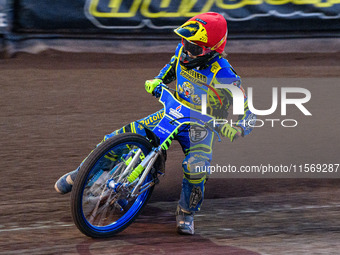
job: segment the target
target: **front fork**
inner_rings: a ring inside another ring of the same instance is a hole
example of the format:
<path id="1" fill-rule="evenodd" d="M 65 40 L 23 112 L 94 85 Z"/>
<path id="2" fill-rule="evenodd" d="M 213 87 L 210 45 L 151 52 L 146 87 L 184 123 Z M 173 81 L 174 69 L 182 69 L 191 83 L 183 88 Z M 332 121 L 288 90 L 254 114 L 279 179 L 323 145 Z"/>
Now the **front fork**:
<path id="1" fill-rule="evenodd" d="M 137 196 L 152 186 L 156 184 L 157 178 L 147 183 L 142 186 L 142 185 L 150 171 L 152 167 L 156 161 L 159 155 L 160 155 L 169 148 L 172 142 L 175 138 L 179 131 L 179 125 L 168 137 L 168 138 L 164 140 L 162 144 L 157 147 L 153 148 L 153 149 L 145 158 L 132 172 L 128 178 L 129 183 L 133 183 L 142 172 L 144 172 L 143 173 L 139 180 L 137 184 L 134 188 L 131 193 L 131 197 L 135 197 Z"/>
<path id="2" fill-rule="evenodd" d="M 143 185 L 142 185 L 150 172 L 159 155 L 161 155 L 162 151 L 162 150 L 161 146 L 154 148 L 145 158 L 134 170 L 130 175 L 127 180 L 131 183 L 134 182 L 141 173 L 143 170 L 143 175 L 139 178 L 138 182 L 132 191 L 130 197 L 135 197 L 142 193 L 148 189 L 152 186 L 156 184 L 155 180 L 153 180 Z"/>
<path id="3" fill-rule="evenodd" d="M 156 176 L 152 181 L 143 184 L 146 178 L 150 172 L 159 155 L 160 155 L 169 148 L 172 142 L 175 138 L 179 131 L 179 125 L 168 137 L 168 138 L 164 140 L 162 144 L 157 147 L 154 147 L 150 153 L 145 157 L 139 165 L 135 169 L 134 167 L 140 158 L 142 151 L 141 149 L 138 149 L 134 156 L 126 162 L 127 166 L 126 168 L 120 176 L 117 182 L 109 181 L 108 186 L 113 189 L 117 192 L 117 190 L 123 187 L 128 188 L 135 184 L 136 181 L 137 183 L 132 190 L 129 197 L 133 198 L 136 197 L 157 183 L 158 180 Z M 128 175 L 127 179 L 128 183 L 121 184 L 121 180 L 127 176 Z M 133 169 L 131 173 L 129 175 L 130 169 Z M 139 178 L 140 174 L 142 176 Z"/>
<path id="4" fill-rule="evenodd" d="M 112 180 L 109 181 L 108 186 L 113 189 L 117 192 L 117 190 L 123 187 L 127 188 L 133 185 L 137 182 L 137 183 L 132 190 L 129 197 L 133 198 L 139 195 L 156 184 L 157 179 L 153 179 L 152 181 L 143 184 L 146 178 L 150 172 L 159 155 L 161 155 L 162 151 L 161 145 L 157 147 L 153 148 L 151 152 L 144 158 L 140 164 L 139 163 L 135 169 L 134 167 L 140 158 L 142 150 L 138 149 L 134 156 L 128 162 L 126 169 L 120 175 L 119 179 L 115 182 Z M 127 176 L 128 175 L 127 179 L 129 183 L 121 183 L 122 179 Z M 134 168 L 130 174 L 128 174 L 132 168 Z M 142 172 L 144 173 L 138 178 Z"/>

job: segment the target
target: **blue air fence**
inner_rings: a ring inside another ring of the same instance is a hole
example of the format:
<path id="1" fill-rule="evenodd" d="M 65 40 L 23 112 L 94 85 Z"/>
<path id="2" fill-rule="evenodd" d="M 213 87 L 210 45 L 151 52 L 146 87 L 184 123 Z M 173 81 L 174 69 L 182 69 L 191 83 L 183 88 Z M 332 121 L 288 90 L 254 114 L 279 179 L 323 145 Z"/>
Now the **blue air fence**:
<path id="1" fill-rule="evenodd" d="M 260 38 L 320 36 L 334 37 L 340 35 L 340 0 L 285 0 L 281 1 L 273 0 L 205 0 L 200 1 L 180 0 L 94 0 L 61 0 L 57 1 L 35 0 L 12 0 L 13 4 L 13 23 L 11 29 L 12 33 L 29 35 L 36 34 L 49 34 L 69 36 L 80 35 L 94 35 L 99 37 L 123 35 L 127 37 L 136 38 L 141 36 L 157 38 L 168 37 L 172 34 L 172 29 L 183 23 L 189 18 L 202 12 L 212 11 L 221 13 L 227 19 L 231 38 Z M 1 4 L 5 0 L 0 0 Z"/>

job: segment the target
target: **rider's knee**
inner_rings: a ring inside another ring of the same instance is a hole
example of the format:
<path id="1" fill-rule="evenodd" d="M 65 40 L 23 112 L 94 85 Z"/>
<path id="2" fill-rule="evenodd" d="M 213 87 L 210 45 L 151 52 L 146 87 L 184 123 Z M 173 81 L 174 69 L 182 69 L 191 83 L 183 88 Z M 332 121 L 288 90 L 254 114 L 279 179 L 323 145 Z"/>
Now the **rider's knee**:
<path id="1" fill-rule="evenodd" d="M 208 172 L 206 170 L 210 164 L 209 162 L 209 158 L 203 155 L 198 154 L 190 155 L 190 154 L 183 160 L 182 164 L 184 175 L 187 180 L 191 183 L 193 184 L 197 184 L 203 182 L 207 179 L 207 176 Z"/>

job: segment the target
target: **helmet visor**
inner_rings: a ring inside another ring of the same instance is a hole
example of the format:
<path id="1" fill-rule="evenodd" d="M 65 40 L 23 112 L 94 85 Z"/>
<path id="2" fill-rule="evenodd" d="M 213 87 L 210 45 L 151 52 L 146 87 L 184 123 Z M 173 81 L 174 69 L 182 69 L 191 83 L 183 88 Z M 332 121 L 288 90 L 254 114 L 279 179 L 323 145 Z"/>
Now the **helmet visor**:
<path id="1" fill-rule="evenodd" d="M 208 37 L 207 32 L 205 28 L 201 23 L 194 21 L 188 21 L 178 28 L 174 30 L 175 33 L 181 37 L 190 41 L 195 41 L 203 43 L 207 43 L 208 41 Z"/>

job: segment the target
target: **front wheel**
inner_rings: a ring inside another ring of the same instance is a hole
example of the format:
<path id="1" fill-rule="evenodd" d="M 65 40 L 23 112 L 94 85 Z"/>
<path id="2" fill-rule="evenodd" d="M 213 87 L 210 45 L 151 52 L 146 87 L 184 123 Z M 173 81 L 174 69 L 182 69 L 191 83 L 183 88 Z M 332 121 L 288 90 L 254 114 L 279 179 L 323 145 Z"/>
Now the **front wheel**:
<path id="1" fill-rule="evenodd" d="M 130 195 L 138 180 L 131 183 L 127 179 L 133 170 L 151 150 L 152 146 L 146 138 L 140 135 L 131 133 L 125 133 L 113 137 L 100 144 L 88 157 L 84 162 L 80 169 L 72 190 L 71 199 L 71 207 L 73 220 L 80 231 L 86 235 L 95 238 L 99 238 L 110 237 L 123 230 L 133 222 L 146 204 L 152 193 L 154 186 L 152 185 L 137 196 L 132 198 Z M 144 182 L 144 184 L 151 183 L 155 177 L 154 173 L 150 172 Z M 128 167 L 131 163 L 133 156 L 137 159 L 133 166 Z"/>

